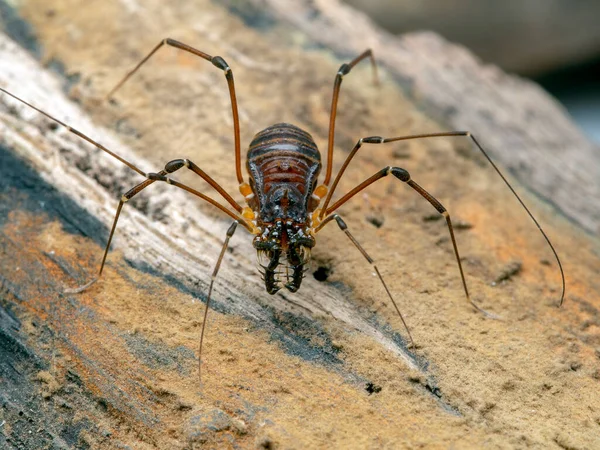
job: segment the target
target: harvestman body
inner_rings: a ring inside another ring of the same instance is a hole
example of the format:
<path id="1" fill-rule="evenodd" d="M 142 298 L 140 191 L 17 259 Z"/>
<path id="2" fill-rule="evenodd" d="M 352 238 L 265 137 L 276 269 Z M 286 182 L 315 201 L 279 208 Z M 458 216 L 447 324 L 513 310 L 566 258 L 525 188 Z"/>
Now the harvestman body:
<path id="1" fill-rule="evenodd" d="M 470 298 L 461 263 L 450 216 L 442 204 L 413 180 L 405 169 L 389 166 L 382 169 L 331 204 L 332 197 L 342 176 L 355 155 L 364 144 L 380 144 L 404 140 L 438 137 L 463 136 L 469 137 L 504 181 L 541 232 L 556 258 L 562 277 L 562 292 L 559 305 L 564 301 L 565 281 L 561 262 L 549 239 L 529 210 L 472 134 L 462 131 L 445 132 L 386 138 L 374 136 L 359 139 L 331 184 L 335 124 L 339 92 L 343 78 L 363 59 L 370 58 L 375 77 L 377 76 L 375 63 L 371 50 L 367 50 L 349 63 L 340 67 L 335 78 L 331 108 L 325 178 L 321 184 L 317 184 L 322 165 L 320 153 L 310 134 L 291 124 L 281 123 L 273 125 L 258 133 L 250 144 L 247 156 L 247 167 L 249 182 L 244 181 L 241 165 L 240 129 L 233 75 L 229 66 L 222 57 L 209 55 L 172 39 L 164 39 L 109 92 L 108 99 L 163 45 L 169 45 L 205 59 L 224 72 L 229 90 L 232 107 L 235 147 L 235 164 L 240 193 L 244 196 L 247 206 L 242 207 L 215 181 L 198 166 L 188 159 L 176 159 L 167 163 L 159 173 L 147 173 L 77 130 L 1 88 L 3 92 L 32 108 L 120 161 L 146 179 L 121 196 L 97 277 L 85 285 L 67 292 L 72 293 L 81 292 L 93 284 L 101 275 L 123 205 L 144 189 L 157 181 L 166 182 L 201 198 L 230 216 L 234 221 L 228 230 L 210 282 L 200 340 L 199 358 L 201 363 L 202 343 L 213 285 L 230 239 L 240 224 L 254 236 L 253 244 L 257 251 L 267 293 L 274 294 L 283 287 L 292 292 L 299 290 L 317 233 L 333 220 L 372 266 L 402 321 L 412 344 L 413 339 L 401 313 L 374 261 L 354 237 L 343 220 L 335 211 L 346 202 L 379 179 L 392 175 L 412 188 L 429 202 L 446 220 L 466 297 L 473 307 L 485 314 Z M 232 207 L 233 211 L 219 202 L 167 176 L 184 167 L 191 170 L 207 182 Z"/>

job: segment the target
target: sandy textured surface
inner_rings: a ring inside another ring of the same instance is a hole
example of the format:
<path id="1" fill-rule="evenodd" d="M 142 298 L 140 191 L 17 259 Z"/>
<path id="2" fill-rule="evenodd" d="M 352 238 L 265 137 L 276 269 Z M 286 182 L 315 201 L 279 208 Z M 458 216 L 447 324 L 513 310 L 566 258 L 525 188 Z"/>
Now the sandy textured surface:
<path id="1" fill-rule="evenodd" d="M 61 288 L 95 271 L 103 246 L 93 239 L 69 229 L 68 219 L 35 208 L 46 192 L 31 192 L 16 183 L 5 188 L 0 263 L 3 280 L 3 305 L 11 304 L 32 347 L 49 363 L 29 376 L 42 409 L 59 411 L 56 421 L 72 431 L 65 445 L 95 448 L 368 448 L 542 448 L 591 449 L 600 447 L 600 262 L 598 242 L 519 189 L 562 255 L 567 277 L 567 296 L 563 309 L 556 309 L 561 279 L 544 240 L 500 180 L 464 139 L 442 139 L 366 148 L 343 180 L 341 193 L 387 165 L 402 166 L 445 205 L 461 228 L 456 232 L 469 285 L 476 301 L 502 320 L 489 320 L 473 310 L 465 301 L 445 225 L 427 202 L 396 180 L 382 181 L 341 209 L 354 234 L 378 262 L 405 315 L 419 348 L 412 352 L 421 369 L 414 370 L 380 343 L 330 316 L 274 309 L 280 327 L 302 340 L 302 348 L 317 348 L 318 358 L 292 349 L 256 322 L 227 311 L 211 311 L 205 358 L 205 386 L 198 385 L 196 355 L 202 294 L 179 288 L 173 280 L 131 268 L 117 248 L 111 255 L 103 282 L 75 297 L 57 295 Z M 69 93 L 100 126 L 105 126 L 159 170 L 170 158 L 192 158 L 232 193 L 236 192 L 230 112 L 223 75 L 209 64 L 165 48 L 109 105 L 93 103 L 163 37 L 171 36 L 210 53 L 222 55 L 233 68 L 238 88 L 243 146 L 262 128 L 283 120 L 305 128 L 325 147 L 331 87 L 336 70 L 345 59 L 314 46 L 298 31 L 246 17 L 247 27 L 241 18 L 211 2 L 181 2 L 162 9 L 162 2 L 108 1 L 95 6 L 72 0 L 45 2 L 32 0 L 21 3 L 20 15 L 34 28 L 45 64 L 62 69 Z M 366 64 L 344 80 L 337 134 L 336 165 L 359 137 L 373 135 L 391 136 L 441 130 L 445 126 L 428 120 L 382 69 L 382 86 L 374 87 Z M 330 273 L 325 283 L 307 279 L 304 287 L 318 303 L 320 285 L 325 285 L 371 320 L 404 335 L 405 331 L 365 261 L 333 225 L 320 235 L 309 275 L 320 267 Z M 0 409 L 1 432 L 15 445 L 26 442 L 27 426 Z M 250 237 L 242 232 L 233 239 L 233 253 L 247 250 Z M 493 282 L 517 260 L 521 270 L 499 283 Z M 56 441 L 36 429 L 41 447 Z M 167 224 L 170 213 L 144 212 Z M 222 220 L 207 205 L 197 206 L 218 221 Z M 263 292 L 263 306 L 274 300 Z M 236 268 L 223 267 L 230 277 Z M 77 127 L 77 117 L 67 118 Z"/>

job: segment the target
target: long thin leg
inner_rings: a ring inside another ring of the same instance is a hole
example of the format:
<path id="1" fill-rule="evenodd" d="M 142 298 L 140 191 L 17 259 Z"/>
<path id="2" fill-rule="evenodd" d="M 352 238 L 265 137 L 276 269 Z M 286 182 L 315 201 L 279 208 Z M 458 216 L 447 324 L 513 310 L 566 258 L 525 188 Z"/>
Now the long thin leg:
<path id="1" fill-rule="evenodd" d="M 89 282 L 76 288 L 66 289 L 62 292 L 69 294 L 79 293 L 82 292 L 98 281 L 103 271 L 108 253 L 121 211 L 124 204 L 137 194 L 147 187 L 155 182 L 155 180 L 148 179 L 134 187 L 122 196 L 119 202 L 105 249 L 99 270 L 98 275 Z M 163 170 L 159 173 L 165 176 L 167 172 Z"/>
<path id="2" fill-rule="evenodd" d="M 63 122 L 40 109 L 0 87 L 0 91 L 35 110 L 46 117 L 62 126 L 69 131 L 102 150 L 118 160 L 139 174 L 145 177 L 146 173 L 131 163 L 114 153 L 110 150 L 99 143 L 90 138 L 86 135 L 75 129 Z"/>
<path id="3" fill-rule="evenodd" d="M 241 221 L 244 226 L 250 230 L 246 222 L 222 205 L 201 193 L 183 184 L 165 176 L 174 172 L 184 166 L 188 167 L 183 160 L 174 160 L 166 164 L 165 169 L 157 173 L 147 173 L 148 179 L 137 185 L 122 196 L 119 202 L 105 249 L 99 271 L 97 276 L 89 282 L 76 288 L 70 289 L 66 289 L 64 293 L 79 293 L 84 291 L 96 282 L 102 274 L 105 263 L 112 240 L 123 205 L 144 189 L 152 184 L 156 181 L 162 181 L 185 190 L 199 197 L 222 210 L 237 222 Z"/>
<path id="4" fill-rule="evenodd" d="M 335 220 L 339 227 L 347 236 L 354 245 L 372 266 L 381 282 L 389 298 L 397 312 L 409 336 L 412 348 L 416 348 L 412 336 L 403 316 L 384 280 L 379 270 L 374 261 L 365 250 L 358 242 L 350 232 L 346 224 L 338 214 L 334 214 L 329 216 L 321 223 L 316 231 L 320 230 L 325 225 L 332 220 Z"/>
<path id="5" fill-rule="evenodd" d="M 215 280 L 221 265 L 222 261 L 230 240 L 236 230 L 238 223 L 236 220 L 230 227 L 227 232 L 225 240 L 218 259 L 212 274 L 208 292 L 202 325 L 199 346 L 199 364 L 198 368 L 199 372 L 199 379 L 201 383 L 202 349 L 205 329 L 209 307 L 213 286 Z"/>
<path id="6" fill-rule="evenodd" d="M 149 180 L 166 182 L 166 183 L 177 187 L 201 198 L 219 209 L 235 220 L 240 222 L 246 229 L 252 233 L 253 231 L 249 224 L 242 217 L 237 215 L 213 199 L 190 187 L 171 178 L 165 176 L 160 173 L 148 173 L 147 176 Z"/>
<path id="7" fill-rule="evenodd" d="M 130 162 L 121 157 L 102 145 L 81 132 L 15 95 L 0 87 L 1 91 L 18 101 L 24 104 L 67 129 L 69 131 L 107 153 L 121 162 L 139 174 L 147 178 L 150 174 L 146 173 Z M 167 163 L 166 167 L 167 173 L 171 173 L 185 165 L 189 169 L 202 178 L 239 212 L 243 209 L 218 183 L 191 161 L 184 159 L 178 159 Z M 200 195 L 204 199 L 217 206 L 211 198 L 209 201 L 207 197 Z M 168 169 L 171 166 L 172 170 Z"/>
<path id="8" fill-rule="evenodd" d="M 461 278 L 466 298 L 472 306 L 489 317 L 491 314 L 482 309 L 471 300 L 464 274 L 450 216 L 445 207 L 436 199 L 418 184 L 411 179 L 409 172 L 402 168 L 389 166 L 382 169 L 361 183 L 345 195 L 327 210 L 327 214 L 331 214 L 346 202 L 358 193 L 375 182 L 391 174 L 411 187 L 427 200 L 446 220 Z M 318 226 L 316 231 L 320 230 L 321 226 Z"/>
<path id="9" fill-rule="evenodd" d="M 239 184 L 244 183 L 241 165 L 240 130 L 238 109 L 233 74 L 229 66 L 223 58 L 219 56 L 212 56 L 183 43 L 170 38 L 165 38 L 156 45 L 149 54 L 145 57 L 130 71 L 121 80 L 107 95 L 105 99 L 108 99 L 145 63 L 164 45 L 168 45 L 195 55 L 204 59 L 210 62 L 216 67 L 224 71 L 229 90 L 232 107 L 233 124 L 234 129 L 236 174 Z"/>
<path id="10" fill-rule="evenodd" d="M 185 166 L 187 168 L 203 179 L 220 194 L 223 198 L 227 200 L 231 206 L 239 212 L 242 212 L 243 208 L 213 179 L 197 165 L 189 159 L 177 159 L 169 162 L 165 167 L 168 173 L 171 173 L 180 168 Z"/>
<path id="11" fill-rule="evenodd" d="M 334 146 L 335 126 L 339 94 L 343 77 L 349 73 L 355 65 L 356 65 L 362 60 L 368 57 L 370 58 L 372 67 L 373 68 L 375 83 L 378 79 L 377 74 L 377 69 L 371 49 L 368 49 L 349 63 L 342 64 L 337 72 L 334 84 L 330 116 L 328 140 L 327 165 L 325 179 L 323 184 L 328 187 L 332 173 L 333 151 Z"/>
<path id="12" fill-rule="evenodd" d="M 378 136 L 366 137 L 359 140 L 346 159 L 336 177 L 332 186 L 327 195 L 319 216 L 321 218 L 337 209 L 344 202 L 354 195 L 347 194 L 342 199 L 338 200 L 334 206 L 327 208 L 341 178 L 349 164 L 363 144 L 380 144 L 405 140 L 439 137 L 449 137 L 464 136 L 469 137 L 476 146 L 482 153 L 516 198 L 543 236 L 555 257 L 561 274 L 562 290 L 559 302 L 558 307 L 562 306 L 564 299 L 566 287 L 564 271 L 559 257 L 554 247 L 549 238 L 529 209 L 511 185 L 474 136 L 469 131 L 453 131 L 449 132 L 433 133 L 387 138 L 383 138 Z"/>

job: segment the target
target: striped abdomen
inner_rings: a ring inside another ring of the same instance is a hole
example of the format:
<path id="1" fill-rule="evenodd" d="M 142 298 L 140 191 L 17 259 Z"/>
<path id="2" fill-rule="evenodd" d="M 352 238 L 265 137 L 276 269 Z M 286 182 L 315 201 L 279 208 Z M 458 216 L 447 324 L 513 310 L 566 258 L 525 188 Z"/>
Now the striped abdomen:
<path id="1" fill-rule="evenodd" d="M 259 212 L 259 220 L 268 223 L 273 222 L 276 218 L 289 219 L 295 222 L 306 222 L 308 213 L 311 206 L 310 198 L 315 186 L 317 178 L 321 168 L 321 159 L 320 154 L 310 134 L 291 124 L 281 123 L 273 125 L 258 133 L 251 142 L 248 152 L 247 165 L 250 176 L 250 181 L 255 197 L 250 206 Z"/>

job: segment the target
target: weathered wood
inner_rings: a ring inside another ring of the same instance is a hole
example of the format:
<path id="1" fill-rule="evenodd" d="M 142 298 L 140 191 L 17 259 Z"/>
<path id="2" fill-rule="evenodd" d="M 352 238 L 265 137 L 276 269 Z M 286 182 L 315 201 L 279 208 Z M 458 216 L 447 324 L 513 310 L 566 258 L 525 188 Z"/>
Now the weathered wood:
<path id="1" fill-rule="evenodd" d="M 341 210 L 353 233 L 377 260 L 407 318 L 419 347 L 410 353 L 404 345 L 402 325 L 361 255 L 333 228 L 320 234 L 311 269 L 298 294 L 267 295 L 256 269 L 249 235 L 235 235 L 218 279 L 207 333 L 205 385 L 200 390 L 196 375 L 200 315 L 211 271 L 229 222 L 207 206 L 168 186 L 154 186 L 125 208 L 103 281 L 79 295 L 60 295 L 64 288 L 83 283 L 95 274 L 119 196 L 142 178 L 12 99 L 0 96 L 0 126 L 3 150 L 1 255 L 2 293 L 1 338 L 2 444 L 17 446 L 117 447 L 124 444 L 141 448 L 232 447 L 397 447 L 401 445 L 458 446 L 515 445 L 584 447 L 597 438 L 597 363 L 599 288 L 595 277 L 600 267 L 593 241 L 527 193 L 525 197 L 554 240 L 567 268 L 569 287 L 565 310 L 555 310 L 560 280 L 545 244 L 509 193 L 466 142 L 450 139 L 366 148 L 342 184 L 345 191 L 388 164 L 402 166 L 446 205 L 461 228 L 458 239 L 471 289 L 482 306 L 504 317 L 502 321 L 487 320 L 466 305 L 444 224 L 432 220 L 432 207 L 398 182 L 383 183 Z M 104 2 L 101 9 L 79 8 L 69 0 L 54 3 L 51 15 L 43 2 L 27 1 L 20 12 L 35 29 L 47 61 L 53 58 L 62 64 L 66 78 L 50 74 L 9 39 L 0 41 L 0 84 L 59 117 L 151 173 L 176 157 L 190 157 L 234 194 L 236 190 L 228 94 L 222 74 L 208 63 L 167 51 L 118 94 L 113 105 L 94 102 L 162 38 L 170 35 L 213 54 L 221 54 L 234 68 L 245 144 L 261 128 L 282 120 L 304 127 L 324 148 L 332 81 L 342 60 L 325 50 L 312 50 L 319 37 L 301 31 L 308 19 L 292 28 L 285 20 L 257 12 L 250 17 L 247 2 L 229 11 L 211 3 L 165 7 L 162 2 Z M 387 68 L 380 87 L 371 86 L 368 68 L 357 68 L 343 81 L 337 137 L 336 165 L 359 137 L 436 131 L 441 127 L 406 99 L 382 49 L 378 49 Z M 346 20 L 342 9 L 322 32 L 323 38 Z M 311 20 L 317 23 L 335 10 L 323 4 Z M 312 276 L 312 271 L 331 272 L 324 283 Z M 512 260 L 521 261 L 520 272 L 505 270 Z M 490 286 L 503 273 L 511 277 L 496 286 Z M 67 79 L 72 100 L 62 93 Z M 423 67 L 414 80 L 431 74 Z"/>

